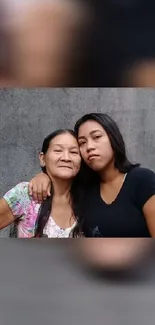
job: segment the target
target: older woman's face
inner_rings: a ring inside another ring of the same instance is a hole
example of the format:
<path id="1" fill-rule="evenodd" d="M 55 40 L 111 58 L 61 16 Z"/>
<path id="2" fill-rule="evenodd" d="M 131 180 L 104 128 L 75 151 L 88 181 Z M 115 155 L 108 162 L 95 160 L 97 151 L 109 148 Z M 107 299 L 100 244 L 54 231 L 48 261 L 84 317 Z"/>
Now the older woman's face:
<path id="1" fill-rule="evenodd" d="M 46 170 L 48 174 L 51 178 L 67 179 L 69 180 L 76 176 L 80 169 L 81 163 L 81 159 L 78 145 L 77 141 L 72 135 L 68 133 L 64 133 L 55 137 L 55 138 L 51 140 L 47 153 L 45 155 L 41 154 L 40 158 L 41 162 L 41 165 L 46 167 Z"/>

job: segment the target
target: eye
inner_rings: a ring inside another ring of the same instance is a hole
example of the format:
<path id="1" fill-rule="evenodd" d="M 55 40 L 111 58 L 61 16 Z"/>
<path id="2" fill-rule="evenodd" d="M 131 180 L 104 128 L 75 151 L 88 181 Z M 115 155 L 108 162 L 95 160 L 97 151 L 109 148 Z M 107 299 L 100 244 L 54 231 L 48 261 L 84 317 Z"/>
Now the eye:
<path id="1" fill-rule="evenodd" d="M 56 153 L 61 152 L 63 151 L 60 149 L 55 149 L 54 152 L 58 152 Z"/>
<path id="2" fill-rule="evenodd" d="M 79 144 L 79 147 L 81 147 L 87 142 L 82 141 L 84 142 L 80 142 Z"/>
<path id="3" fill-rule="evenodd" d="M 102 136 L 101 135 L 98 135 L 94 136 L 94 139 L 98 139 Z"/>
<path id="4" fill-rule="evenodd" d="M 76 151 L 71 151 L 71 155 L 72 154 L 78 155 L 79 153 Z"/>

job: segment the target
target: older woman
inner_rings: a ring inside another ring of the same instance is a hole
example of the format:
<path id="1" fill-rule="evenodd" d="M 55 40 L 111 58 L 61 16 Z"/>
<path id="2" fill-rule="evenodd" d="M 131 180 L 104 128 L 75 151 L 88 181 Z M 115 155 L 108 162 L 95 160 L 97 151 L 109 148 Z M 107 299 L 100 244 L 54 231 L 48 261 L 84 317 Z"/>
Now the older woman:
<path id="1" fill-rule="evenodd" d="M 41 204 L 38 204 L 28 193 L 28 182 L 23 182 L 17 185 L 6 193 L 0 201 L 0 230 L 16 221 L 17 224 L 17 237 L 22 238 L 40 237 L 44 236 L 51 237 L 69 237 L 76 223 L 79 206 L 80 194 L 80 188 L 77 175 L 79 171 L 81 163 L 81 159 L 78 144 L 74 132 L 70 130 L 57 130 L 44 139 L 42 150 L 40 154 L 40 161 L 42 169 L 48 176 L 52 182 L 51 196 Z"/>

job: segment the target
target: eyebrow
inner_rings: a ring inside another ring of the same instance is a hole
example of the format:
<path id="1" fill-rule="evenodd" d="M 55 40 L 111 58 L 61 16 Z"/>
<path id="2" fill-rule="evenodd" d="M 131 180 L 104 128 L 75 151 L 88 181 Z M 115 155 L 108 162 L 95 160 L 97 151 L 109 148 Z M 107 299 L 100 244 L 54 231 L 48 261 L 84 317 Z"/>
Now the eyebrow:
<path id="1" fill-rule="evenodd" d="M 93 135 L 95 133 L 101 131 L 99 132 L 103 132 L 103 131 L 99 129 L 94 129 L 96 130 L 92 130 L 90 133 L 90 135 Z M 77 138 L 79 139 L 78 140 L 87 138 L 85 136 L 81 136 Z"/>
<path id="2" fill-rule="evenodd" d="M 58 144 L 52 144 L 55 146 L 59 146 L 60 148 L 64 148 L 64 145 Z M 73 147 L 68 148 L 72 150 L 73 149 L 77 149 L 78 150 L 79 149 L 78 146 L 71 146 Z"/>

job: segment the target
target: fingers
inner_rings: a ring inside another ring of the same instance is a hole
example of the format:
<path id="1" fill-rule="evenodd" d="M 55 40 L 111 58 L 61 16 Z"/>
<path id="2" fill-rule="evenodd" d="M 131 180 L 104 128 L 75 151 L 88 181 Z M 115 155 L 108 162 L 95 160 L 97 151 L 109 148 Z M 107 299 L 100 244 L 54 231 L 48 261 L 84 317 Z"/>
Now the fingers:
<path id="1" fill-rule="evenodd" d="M 39 185 L 38 183 L 37 192 L 37 199 L 39 203 L 43 203 L 42 202 L 44 198 L 43 193 L 43 185 L 41 182 Z"/>
<path id="2" fill-rule="evenodd" d="M 47 193 L 47 189 L 44 189 L 43 187 L 43 200 L 46 200 L 48 195 Z"/>
<path id="3" fill-rule="evenodd" d="M 33 197 L 34 201 L 35 200 L 39 199 L 37 198 L 37 194 L 38 190 L 37 189 L 37 185 L 35 185 L 35 184 L 32 179 L 29 183 L 28 187 L 28 191 L 29 195 Z"/>
<path id="4" fill-rule="evenodd" d="M 51 185 L 50 183 L 47 189 L 47 195 L 50 196 L 51 196 Z"/>
<path id="5" fill-rule="evenodd" d="M 51 185 L 51 184 L 47 186 L 49 187 L 45 187 L 45 186 L 44 184 L 42 190 L 43 192 L 43 200 L 46 200 L 48 196 L 51 196 Z"/>
<path id="6" fill-rule="evenodd" d="M 28 192 L 31 197 L 32 195 L 33 189 L 33 185 L 32 181 L 30 181 L 28 187 Z"/>
<path id="7" fill-rule="evenodd" d="M 32 191 L 32 196 L 35 201 L 38 202 L 38 189 L 37 185 L 33 184 Z"/>
<path id="8" fill-rule="evenodd" d="M 29 195 L 33 197 L 33 198 L 36 202 L 41 203 L 44 201 L 42 200 L 46 200 L 48 196 L 51 196 L 51 184 L 50 182 L 47 186 L 47 181 L 46 179 L 46 183 L 44 179 L 42 181 L 36 182 L 36 181 L 35 177 L 33 181 L 33 178 L 29 183 L 28 187 L 28 191 Z"/>

